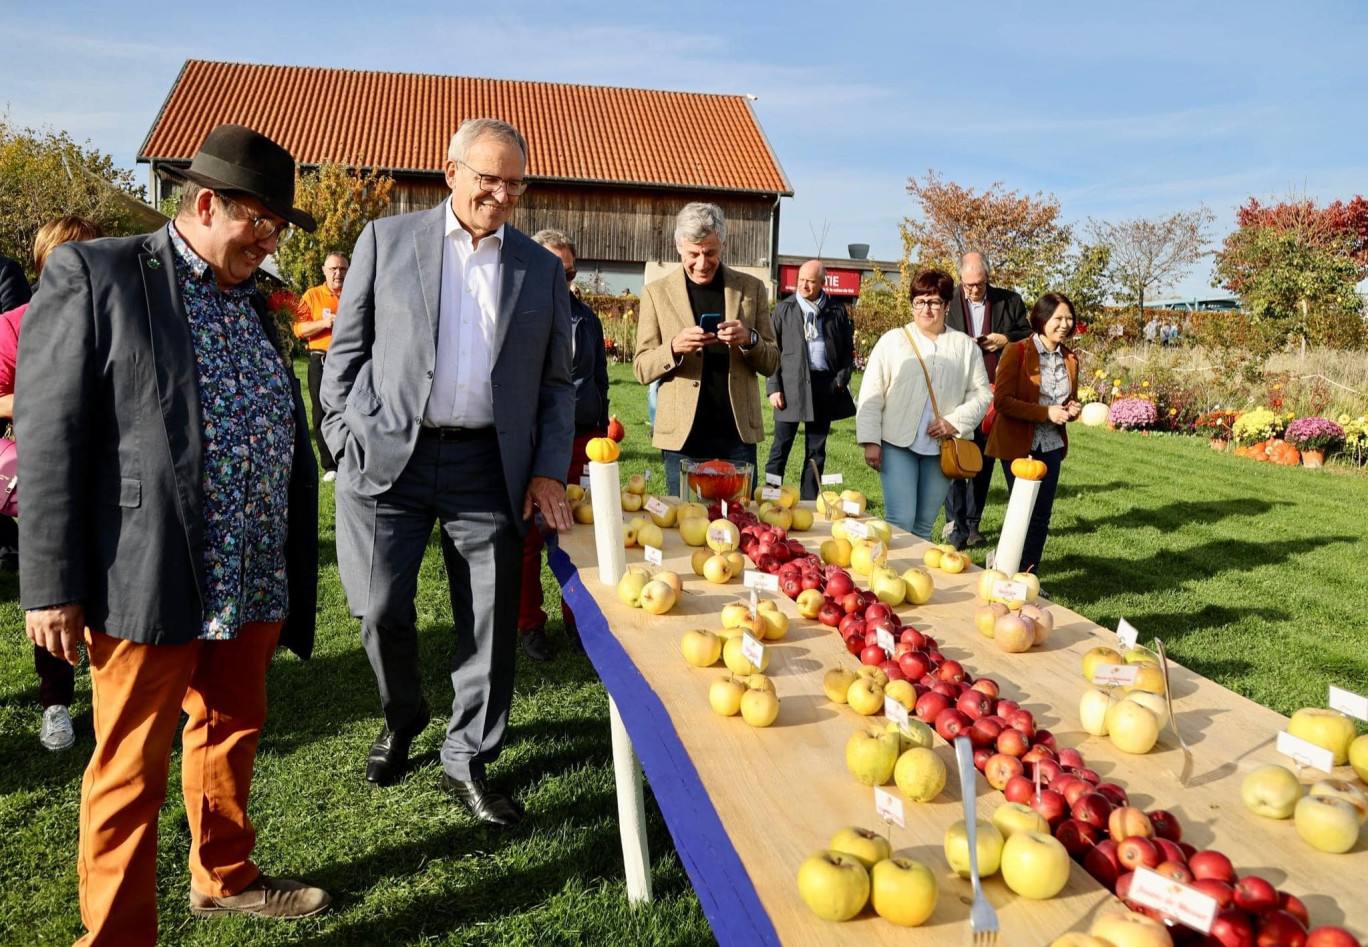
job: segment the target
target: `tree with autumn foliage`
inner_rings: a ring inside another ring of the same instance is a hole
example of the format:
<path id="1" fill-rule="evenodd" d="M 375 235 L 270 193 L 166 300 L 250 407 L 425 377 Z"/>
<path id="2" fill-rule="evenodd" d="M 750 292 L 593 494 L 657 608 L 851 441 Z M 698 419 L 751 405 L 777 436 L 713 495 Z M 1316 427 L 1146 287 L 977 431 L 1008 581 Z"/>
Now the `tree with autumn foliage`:
<path id="1" fill-rule="evenodd" d="M 1210 210 L 1201 204 L 1196 210 L 1177 212 L 1167 217 L 1126 219 L 1115 223 L 1090 220 L 1087 228 L 1095 244 L 1108 250 L 1110 275 L 1121 299 L 1128 303 L 1134 303 L 1143 317 L 1146 296 L 1175 285 L 1203 257 L 1209 238 L 1206 229 L 1215 218 Z"/>
<path id="2" fill-rule="evenodd" d="M 1368 275 L 1368 202 L 1359 196 L 1348 202 L 1337 201 L 1322 208 L 1304 197 L 1266 206 L 1253 198 L 1237 211 L 1237 226 L 1216 254 L 1214 277 L 1240 299 L 1245 311 L 1281 340 L 1298 337 L 1309 343 L 1338 348 L 1356 348 L 1364 344 L 1363 307 L 1355 286 Z"/>
<path id="3" fill-rule="evenodd" d="M 389 208 L 389 195 L 394 183 L 392 178 L 374 171 L 359 172 L 337 162 L 325 162 L 313 170 L 298 174 L 295 191 L 295 206 L 310 213 L 319 225 L 311 234 L 298 228 L 290 228 L 280 242 L 275 254 L 276 263 L 285 282 L 299 295 L 321 282 L 323 264 L 328 253 L 338 250 L 349 255 L 366 224 L 383 215 Z"/>
<path id="4" fill-rule="evenodd" d="M 982 191 L 944 180 L 933 168 L 922 178 L 911 177 L 906 189 L 921 210 L 918 219 L 906 218 L 901 226 L 906 261 L 915 255 L 921 265 L 936 265 L 955 273 L 960 256 L 971 251 L 982 252 L 990 262 L 992 284 L 1026 292 L 1047 287 L 1052 277 L 1063 268 L 1072 238 L 1071 227 L 1060 222 L 1060 204 L 1052 194 L 1024 195 L 997 182 Z"/>

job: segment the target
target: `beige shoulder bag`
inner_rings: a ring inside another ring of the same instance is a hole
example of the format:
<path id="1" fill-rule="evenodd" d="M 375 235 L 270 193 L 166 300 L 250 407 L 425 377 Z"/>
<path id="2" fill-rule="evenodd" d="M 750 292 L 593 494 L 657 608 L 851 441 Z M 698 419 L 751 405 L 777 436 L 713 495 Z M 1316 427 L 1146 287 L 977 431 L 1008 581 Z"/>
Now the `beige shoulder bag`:
<path id="1" fill-rule="evenodd" d="M 972 479 L 981 471 L 983 464 L 983 457 L 975 441 L 957 437 L 946 437 L 941 440 L 940 460 L 942 472 L 950 479 Z M 941 417 L 927 366 L 909 330 L 904 325 L 903 330 L 921 365 L 935 418 Z"/>

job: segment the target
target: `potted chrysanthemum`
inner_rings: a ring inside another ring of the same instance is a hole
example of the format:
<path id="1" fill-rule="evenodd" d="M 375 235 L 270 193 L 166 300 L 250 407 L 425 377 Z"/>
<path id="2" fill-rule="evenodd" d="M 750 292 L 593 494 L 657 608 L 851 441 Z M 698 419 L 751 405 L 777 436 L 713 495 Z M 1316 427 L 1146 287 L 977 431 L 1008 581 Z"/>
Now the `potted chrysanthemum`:
<path id="1" fill-rule="evenodd" d="M 1320 417 L 1307 417 L 1294 420 L 1288 425 L 1283 439 L 1301 451 L 1303 465 L 1309 467 L 1319 467 L 1323 465 L 1326 452 L 1338 447 L 1343 443 L 1345 435 L 1344 429 L 1334 421 Z"/>

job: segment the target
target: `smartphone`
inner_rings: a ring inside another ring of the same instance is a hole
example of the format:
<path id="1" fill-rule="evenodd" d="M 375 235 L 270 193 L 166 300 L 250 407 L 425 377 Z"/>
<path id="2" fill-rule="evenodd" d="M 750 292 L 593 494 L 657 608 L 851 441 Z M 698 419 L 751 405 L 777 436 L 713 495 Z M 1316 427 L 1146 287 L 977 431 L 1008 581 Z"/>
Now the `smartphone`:
<path id="1" fill-rule="evenodd" d="M 701 315 L 699 324 L 705 333 L 716 334 L 723 319 L 722 313 L 706 313 Z"/>

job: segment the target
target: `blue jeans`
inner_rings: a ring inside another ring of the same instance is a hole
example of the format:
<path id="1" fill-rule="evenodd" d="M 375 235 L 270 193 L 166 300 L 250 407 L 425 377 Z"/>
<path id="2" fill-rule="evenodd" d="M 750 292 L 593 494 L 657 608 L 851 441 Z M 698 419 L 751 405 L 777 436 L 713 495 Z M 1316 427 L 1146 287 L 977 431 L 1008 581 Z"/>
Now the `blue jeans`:
<path id="1" fill-rule="evenodd" d="M 932 528 L 952 482 L 941 471 L 939 455 L 924 455 L 883 442 L 880 475 L 885 504 L 885 516 L 887 521 L 925 540 L 930 540 Z"/>
<path id="2" fill-rule="evenodd" d="M 686 460 L 695 460 L 702 461 L 714 459 L 728 460 L 735 463 L 750 462 L 754 471 L 757 458 L 757 448 L 755 444 L 739 443 L 729 451 L 720 453 L 713 457 L 693 457 L 678 451 L 662 450 L 662 459 L 664 464 L 667 483 L 667 489 L 670 496 L 675 497 L 680 496 L 680 462 Z"/>
<path id="3" fill-rule="evenodd" d="M 1031 455 L 1036 459 L 1043 461 L 1047 468 L 1029 522 L 1019 565 L 1018 571 L 1039 573 L 1039 566 L 1048 533 L 1064 450 L 1060 448 L 1055 450 Z M 1009 493 L 1016 479 L 1010 470 L 1010 461 L 1002 458 L 1001 463 L 1006 477 Z"/>
<path id="4" fill-rule="evenodd" d="M 660 381 L 658 378 L 648 386 L 647 398 L 648 406 L 649 423 L 653 428 L 657 404 Z"/>

